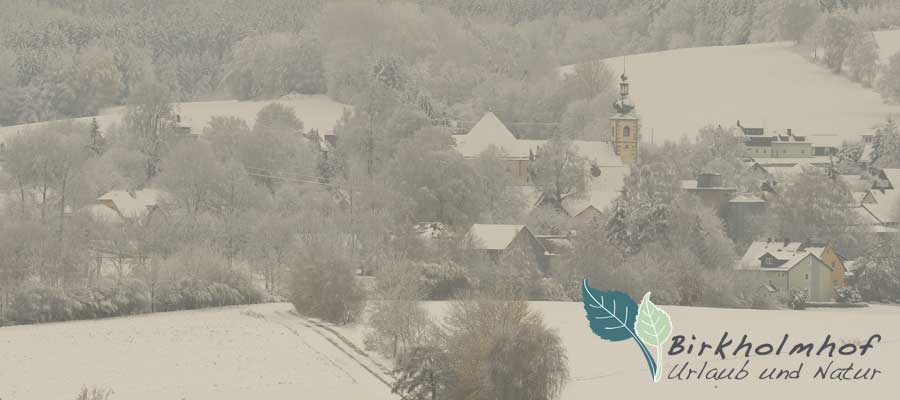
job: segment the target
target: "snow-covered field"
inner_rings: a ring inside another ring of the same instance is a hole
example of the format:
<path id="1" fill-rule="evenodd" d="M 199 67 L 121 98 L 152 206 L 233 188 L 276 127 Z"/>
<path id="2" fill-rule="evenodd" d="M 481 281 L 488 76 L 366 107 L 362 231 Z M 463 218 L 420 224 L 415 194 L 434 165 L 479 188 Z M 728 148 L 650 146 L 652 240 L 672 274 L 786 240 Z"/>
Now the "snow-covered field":
<path id="1" fill-rule="evenodd" d="M 744 126 L 765 127 L 782 131 L 790 127 L 797 135 L 832 134 L 857 138 L 874 124 L 882 122 L 889 113 L 900 114 L 900 106 L 885 104 L 879 94 L 810 62 L 794 51 L 791 43 L 768 43 L 751 45 L 692 48 L 626 56 L 625 61 L 626 71 L 631 83 L 631 93 L 642 120 L 643 140 L 661 142 L 667 139 L 677 140 L 686 135 L 693 137 L 700 128 L 706 125 L 734 126 L 739 119 Z M 623 57 L 604 60 L 617 77 L 623 69 Z M 560 68 L 562 74 L 573 70 L 573 65 Z"/>
<path id="2" fill-rule="evenodd" d="M 231 116 L 243 119 L 252 127 L 258 111 L 265 106 L 273 102 L 279 102 L 294 109 L 298 118 L 304 123 L 305 130 L 316 129 L 325 134 L 332 131 L 336 123 L 341 117 L 347 105 L 335 101 L 324 95 L 290 95 L 278 100 L 254 101 L 239 101 L 233 100 L 178 103 L 174 104 L 175 112 L 181 116 L 183 125 L 198 129 L 198 134 L 207 125 L 212 116 Z M 121 122 L 124 111 L 124 107 L 116 107 L 104 110 L 97 118 L 98 123 L 103 130 L 112 124 Z M 6 140 L 8 136 L 24 131 L 31 127 L 39 126 L 44 123 L 35 123 L 15 126 L 0 127 L 0 141 Z M 92 117 L 75 119 L 88 123 Z"/>
<path id="3" fill-rule="evenodd" d="M 895 54 L 900 53 L 900 30 L 887 30 L 885 31 L 878 31 L 872 32 L 879 49 L 879 63 L 883 65 L 888 64 L 890 58 Z"/>
<path id="4" fill-rule="evenodd" d="M 291 305 L 283 303 L 148 315 L 115 319 L 0 328 L 0 399 L 70 399 L 84 385 L 109 387 L 115 391 L 114 399 L 141 400 L 189 399 L 379 399 L 392 397 L 386 384 L 388 363 L 361 350 L 362 327 L 332 328 L 293 315 Z M 560 332 L 570 360 L 571 378 L 562 397 L 567 400 L 619 397 L 642 399 L 658 396 L 674 399 L 686 398 L 771 399 L 789 398 L 843 399 L 874 395 L 879 399 L 900 388 L 896 360 L 900 358 L 900 306 L 875 306 L 863 309 L 791 311 L 761 311 L 671 307 L 663 306 L 671 314 L 676 334 L 695 335 L 700 339 L 717 340 L 725 330 L 734 337 L 747 333 L 753 339 L 777 343 L 785 332 L 793 339 L 820 340 L 831 333 L 837 342 L 862 340 L 877 332 L 885 338 L 864 357 L 835 357 L 835 363 L 878 368 L 885 371 L 873 381 L 814 381 L 811 370 L 827 360 L 820 357 L 753 357 L 749 369 L 752 373 L 772 364 L 789 369 L 806 360 L 802 378 L 794 381 L 763 382 L 752 377 L 742 381 L 651 382 L 637 346 L 630 342 L 608 343 L 590 333 L 581 303 L 531 303 L 544 314 L 546 323 Z M 699 360 L 693 356 L 666 357 L 664 372 L 676 362 Z M 426 306 L 436 315 L 442 314 L 447 303 L 430 303 Z M 715 366 L 740 367 L 744 360 L 717 361 Z"/>

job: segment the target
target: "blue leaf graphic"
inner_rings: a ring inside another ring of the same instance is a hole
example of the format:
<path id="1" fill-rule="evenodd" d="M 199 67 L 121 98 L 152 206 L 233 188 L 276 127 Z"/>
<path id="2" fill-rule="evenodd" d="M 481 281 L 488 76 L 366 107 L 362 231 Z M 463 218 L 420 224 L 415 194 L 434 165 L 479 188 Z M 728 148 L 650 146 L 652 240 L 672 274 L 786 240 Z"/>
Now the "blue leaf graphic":
<path id="1" fill-rule="evenodd" d="M 638 310 L 637 304 L 631 297 L 624 293 L 616 291 L 602 291 L 589 287 L 586 279 L 584 279 L 582 289 L 584 306 L 591 329 L 597 335 L 606 340 L 615 342 L 632 339 L 638 344 L 648 364 L 652 377 L 656 376 L 656 363 L 644 344 L 635 333 L 635 326 Z"/>

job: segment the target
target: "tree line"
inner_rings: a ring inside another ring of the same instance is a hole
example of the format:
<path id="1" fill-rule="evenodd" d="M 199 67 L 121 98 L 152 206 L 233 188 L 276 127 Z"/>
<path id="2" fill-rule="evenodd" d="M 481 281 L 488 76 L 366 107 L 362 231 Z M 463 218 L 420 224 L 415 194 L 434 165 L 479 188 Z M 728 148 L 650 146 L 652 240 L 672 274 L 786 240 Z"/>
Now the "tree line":
<path id="1" fill-rule="evenodd" d="M 384 3 L 364 0 L 268 1 L 261 5 L 245 0 L 130 2 L 107 0 L 32 2 L 20 0 L 4 0 L 0 39 L 0 124 L 6 125 L 96 114 L 100 108 L 124 104 L 137 84 L 150 80 L 162 83 L 178 102 L 218 98 L 272 98 L 289 93 L 326 93 L 338 100 L 354 104 L 370 94 L 364 77 L 373 71 L 434 120 L 472 120 L 491 109 L 506 121 L 576 123 L 588 109 L 593 93 L 574 99 L 554 94 L 555 67 L 627 54 L 687 47 L 793 40 L 810 49 L 813 57 L 836 71 L 846 70 L 853 79 L 877 87 L 887 97 L 896 99 L 897 68 L 884 66 L 884 79 L 876 79 L 876 51 L 869 31 L 894 27 L 900 22 L 896 0 L 856 1 L 711 0 L 562 2 L 401 1 Z"/>

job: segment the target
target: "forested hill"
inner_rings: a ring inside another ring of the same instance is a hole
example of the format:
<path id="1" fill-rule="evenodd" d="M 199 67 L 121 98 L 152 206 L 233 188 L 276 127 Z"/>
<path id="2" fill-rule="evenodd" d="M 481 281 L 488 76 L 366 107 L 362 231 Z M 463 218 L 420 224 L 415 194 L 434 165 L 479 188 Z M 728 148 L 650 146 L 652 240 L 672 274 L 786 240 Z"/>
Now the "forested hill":
<path id="1" fill-rule="evenodd" d="M 102 107 L 125 104 L 134 86 L 149 79 L 166 86 L 172 101 L 275 98 L 286 93 L 328 94 L 339 101 L 356 104 L 371 93 L 364 84 L 372 74 L 404 94 L 404 102 L 417 105 L 431 117 L 470 120 L 489 107 L 507 121 L 560 121 L 570 102 L 552 95 L 537 99 L 525 87 L 540 88 L 555 66 L 664 49 L 786 40 L 825 44 L 836 35 L 844 40 L 863 32 L 900 25 L 900 1 L 896 0 L 604 0 L 423 0 L 401 1 L 349 0 L 76 0 L 0 0 L 0 126 L 95 114 Z M 536 105 L 555 102 L 552 111 L 535 113 Z M 520 100 L 515 104 L 504 104 L 487 93 Z M 825 23 L 830 16 L 849 23 Z M 834 50 L 842 54 L 848 47 L 842 44 Z"/>

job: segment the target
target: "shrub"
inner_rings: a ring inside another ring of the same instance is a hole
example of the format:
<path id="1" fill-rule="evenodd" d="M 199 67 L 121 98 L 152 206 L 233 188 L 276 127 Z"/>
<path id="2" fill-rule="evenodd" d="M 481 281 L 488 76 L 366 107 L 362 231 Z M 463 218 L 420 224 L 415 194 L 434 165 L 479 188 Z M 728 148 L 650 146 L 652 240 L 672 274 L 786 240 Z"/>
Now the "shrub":
<path id="1" fill-rule="evenodd" d="M 428 315 L 427 311 L 414 301 L 398 300 L 400 301 L 384 301 L 377 304 L 375 310 L 369 318 L 368 323 L 372 330 L 365 336 L 365 343 L 367 348 L 378 352 L 388 357 L 395 358 L 404 354 L 413 347 L 424 344 L 429 333 L 434 327 Z"/>
<path id="2" fill-rule="evenodd" d="M 900 271 L 888 259 L 874 258 L 861 258 L 857 263 L 858 266 L 854 273 L 852 284 L 859 292 L 863 300 L 870 301 L 895 301 L 900 299 Z"/>
<path id="3" fill-rule="evenodd" d="M 795 289 L 797 288 L 791 290 L 787 303 L 790 308 L 796 310 L 802 310 L 807 307 L 808 295 L 805 289 Z"/>
<path id="4" fill-rule="evenodd" d="M 836 289 L 836 299 L 838 303 L 847 304 L 860 302 L 862 298 L 859 292 L 856 288 L 851 286 L 841 287 Z"/>
<path id="5" fill-rule="evenodd" d="M 185 310 L 212 307 L 216 307 L 256 303 L 262 296 L 258 289 L 246 294 L 240 290 L 220 282 L 207 282 L 194 278 L 182 278 L 173 285 L 162 288 L 156 299 L 155 309 L 161 311 Z"/>
<path id="6" fill-rule="evenodd" d="M 754 279 L 748 274 L 731 270 L 703 271 L 702 278 L 703 287 L 700 305 L 708 307 L 767 309 L 779 308 L 776 297 L 767 290 L 761 281 Z"/>
<path id="7" fill-rule="evenodd" d="M 356 321 L 360 315 L 364 306 L 365 294 L 355 281 L 354 269 L 348 261 L 342 255 L 341 249 L 325 249 L 330 246 L 312 246 L 307 252 L 307 256 L 294 267 L 289 289 L 291 301 L 299 314 L 322 319 L 337 324 L 346 324 Z"/>
<path id="8" fill-rule="evenodd" d="M 263 295 L 260 289 L 254 284 L 246 271 L 226 267 L 226 261 L 216 252 L 201 247 L 197 248 L 184 249 L 161 263 L 158 271 L 160 276 L 155 285 L 154 301 L 154 310 L 163 311 L 182 310 L 255 303 L 262 301 Z"/>
<path id="9" fill-rule="evenodd" d="M 113 391 L 109 389 L 94 387 L 90 389 L 83 387 L 77 396 L 75 400 L 108 400 L 112 397 Z"/>
<path id="10" fill-rule="evenodd" d="M 558 280 L 551 278 L 542 278 L 535 281 L 535 284 L 531 286 L 528 296 L 528 299 L 534 301 L 571 301 L 572 299 L 569 295 L 566 289 Z M 575 297 L 575 299 L 580 299 L 580 294 L 579 297 Z"/>
<path id="11" fill-rule="evenodd" d="M 36 285 L 23 288 L 14 295 L 7 318 L 19 324 L 25 324 L 82 319 L 102 318 L 135 314 L 147 311 L 149 307 L 149 302 L 146 296 L 146 288 L 141 281 L 127 280 L 120 285 L 89 288 L 65 289 L 43 285 Z"/>
<path id="12" fill-rule="evenodd" d="M 457 264 L 452 262 L 445 263 L 426 263 L 421 266 L 422 272 L 422 286 L 425 294 L 425 298 L 429 300 L 446 300 L 452 298 L 458 294 L 470 289 L 472 285 L 470 277 L 466 270 Z"/>
<path id="13" fill-rule="evenodd" d="M 567 359 L 564 348 L 558 335 L 544 325 L 542 316 L 529 310 L 526 302 L 476 301 L 454 303 L 445 322 L 447 327 L 446 350 L 450 361 L 452 377 L 448 385 L 449 398 L 538 400 L 557 398 L 568 377 Z"/>

